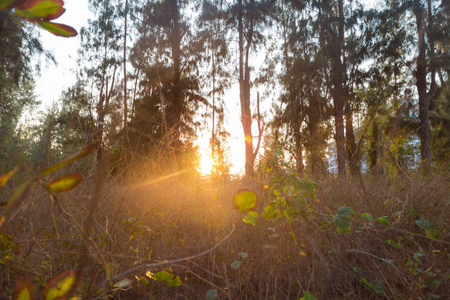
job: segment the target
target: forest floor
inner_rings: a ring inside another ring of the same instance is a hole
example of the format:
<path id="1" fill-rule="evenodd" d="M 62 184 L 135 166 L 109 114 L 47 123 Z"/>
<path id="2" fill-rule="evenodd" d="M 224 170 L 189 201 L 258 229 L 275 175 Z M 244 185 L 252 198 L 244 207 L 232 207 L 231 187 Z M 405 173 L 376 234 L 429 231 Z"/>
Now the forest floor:
<path id="1" fill-rule="evenodd" d="M 277 192 L 272 179 L 238 180 L 206 180 L 186 173 L 164 178 L 140 175 L 123 180 L 109 179 L 104 183 L 90 230 L 90 239 L 83 243 L 74 221 L 84 227 L 93 196 L 94 183 L 88 178 L 77 188 L 61 196 L 56 204 L 41 187 L 34 187 L 28 197 L 10 216 L 0 229 L 0 299 L 12 298 L 15 283 L 19 277 L 27 278 L 33 285 L 38 300 L 48 280 L 60 272 L 83 267 L 82 282 L 79 295 L 91 299 L 111 297 L 115 299 L 295 299 L 403 299 L 450 299 L 450 248 L 449 213 L 450 195 L 448 178 L 438 175 L 428 178 L 403 177 L 395 179 L 377 178 L 314 183 L 313 195 L 293 215 L 280 205 L 278 215 L 269 215 L 265 207 L 274 193 L 286 201 L 310 180 L 304 180 L 292 190 L 286 178 L 287 188 Z M 243 222 L 247 212 L 240 212 L 233 207 L 233 195 L 242 188 L 254 190 L 260 199 L 254 224 Z M 80 260 L 85 243 L 91 253 Z M 350 208 L 347 214 L 339 215 L 340 207 Z"/>

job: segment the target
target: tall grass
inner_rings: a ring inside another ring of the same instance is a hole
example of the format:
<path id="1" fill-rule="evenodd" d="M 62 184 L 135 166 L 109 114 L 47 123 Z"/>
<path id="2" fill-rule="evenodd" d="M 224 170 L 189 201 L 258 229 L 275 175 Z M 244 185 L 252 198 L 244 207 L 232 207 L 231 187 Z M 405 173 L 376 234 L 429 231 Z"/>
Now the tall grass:
<path id="1" fill-rule="evenodd" d="M 187 171 L 174 174 L 163 166 L 141 164 L 125 178 L 110 177 L 103 187 L 90 237 L 97 247 L 90 246 L 90 260 L 83 271 L 83 283 L 79 295 L 87 298 L 106 297 L 123 299 L 212 299 L 217 291 L 217 299 L 300 299 L 306 290 L 318 299 L 447 299 L 449 295 L 449 190 L 446 178 L 371 178 L 345 181 L 335 180 L 317 183 L 313 201 L 307 213 L 295 214 L 291 222 L 284 218 L 273 221 L 262 218 L 253 226 L 242 221 L 246 214 L 233 208 L 233 194 L 241 188 L 250 188 L 256 191 L 260 199 L 257 211 L 261 214 L 267 201 L 271 201 L 271 177 L 266 175 L 253 180 L 234 179 L 230 180 L 216 179 L 202 180 L 196 172 Z M 13 237 L 9 243 L 3 235 L 0 256 L 0 298 L 10 298 L 16 279 L 23 276 L 34 282 L 39 294 L 48 280 L 61 271 L 78 268 L 80 250 L 84 245 L 72 223 L 49 198 L 47 192 L 35 187 L 27 200 L 15 210 L 1 230 Z M 65 208 L 81 223 L 85 222 L 95 183 L 86 180 L 78 188 L 64 195 Z M 195 255 L 211 248 L 232 230 L 234 224 L 236 231 L 216 249 L 201 257 L 130 274 L 123 279 L 104 284 L 108 271 L 113 277 L 141 264 L 167 261 Z M 340 206 L 349 206 L 355 211 L 349 233 L 339 233 L 332 218 Z M 177 288 L 147 276 L 165 269 L 181 279 L 182 285 Z M 368 213 L 374 218 L 366 217 L 362 217 L 360 213 Z M 279 180 L 284 181 L 282 173 L 277 173 Z"/>

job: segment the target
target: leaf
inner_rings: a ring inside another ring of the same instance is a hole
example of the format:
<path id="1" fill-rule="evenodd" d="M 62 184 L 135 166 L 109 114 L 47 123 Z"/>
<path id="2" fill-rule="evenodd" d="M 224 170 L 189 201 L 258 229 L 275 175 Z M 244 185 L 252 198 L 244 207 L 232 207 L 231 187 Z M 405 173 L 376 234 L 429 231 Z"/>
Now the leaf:
<path id="1" fill-rule="evenodd" d="M 16 300 L 30 300 L 34 299 L 34 290 L 32 284 L 28 281 L 22 278 L 19 278 L 16 282 L 15 286 L 14 293 Z"/>
<path id="2" fill-rule="evenodd" d="M 58 300 L 69 299 L 72 295 L 76 293 L 81 284 L 81 275 L 77 272 L 79 271 L 72 270 L 66 271 L 58 274 L 48 281 L 43 294 L 45 300 Z"/>
<path id="3" fill-rule="evenodd" d="M 210 289 L 212 290 L 208 290 L 206 294 L 206 299 L 208 300 L 212 300 L 217 298 L 218 296 L 218 291 L 215 289 Z"/>
<path id="4" fill-rule="evenodd" d="M 136 277 L 138 280 L 138 282 L 146 286 L 150 285 L 149 284 L 148 280 L 143 276 L 139 276 L 141 277 Z"/>
<path id="5" fill-rule="evenodd" d="M 248 257 L 248 254 L 245 252 L 240 252 L 241 257 L 244 259 Z"/>
<path id="6" fill-rule="evenodd" d="M 43 21 L 44 22 L 38 22 L 38 25 L 42 27 L 44 29 L 48 31 L 56 36 L 67 37 L 73 37 L 77 36 L 77 32 L 73 27 L 63 24 L 56 23 Z"/>
<path id="7" fill-rule="evenodd" d="M 17 7 L 16 6 L 15 14 L 33 21 L 47 21 L 55 19 L 61 16 L 65 12 L 63 0 L 30 0 Z"/>
<path id="8" fill-rule="evenodd" d="M 374 219 L 372 215 L 368 213 L 363 213 L 362 212 L 361 217 L 366 219 L 370 221 L 370 222 L 374 222 Z"/>
<path id="9" fill-rule="evenodd" d="M 82 181 L 82 175 L 78 173 L 72 173 L 53 180 L 48 183 L 48 188 L 49 192 L 54 193 L 59 193 L 67 191 L 74 188 L 75 187 Z"/>
<path id="10" fill-rule="evenodd" d="M 429 222 L 428 220 L 424 219 L 422 220 L 416 220 L 415 223 L 421 228 L 428 229 L 430 227 Z"/>
<path id="11" fill-rule="evenodd" d="M 151 278 L 156 280 L 159 281 L 163 281 L 167 283 L 169 285 L 175 287 L 180 286 L 182 283 L 179 277 L 174 275 L 169 272 L 165 271 L 161 271 L 151 275 Z"/>
<path id="12" fill-rule="evenodd" d="M 132 286 L 132 281 L 129 279 L 125 278 L 125 279 L 119 281 L 114 284 L 114 289 L 117 290 L 122 290 L 124 291 L 130 289 Z"/>
<path id="13" fill-rule="evenodd" d="M 16 7 L 20 5 L 26 1 L 28 0 L 0 0 L 0 10 L 5 10 L 10 9 Z"/>
<path id="14" fill-rule="evenodd" d="M 387 220 L 388 216 L 382 216 L 384 217 L 380 217 L 379 216 L 378 221 L 381 223 L 385 225 L 393 228 L 393 227 L 389 221 Z"/>
<path id="15" fill-rule="evenodd" d="M 314 195 L 315 193 L 315 184 L 305 179 L 301 182 L 304 190 L 310 194 L 308 195 Z"/>
<path id="16" fill-rule="evenodd" d="M 286 194 L 291 195 L 293 193 L 294 189 L 294 187 L 292 186 L 284 186 L 283 189 L 283 193 Z"/>
<path id="17" fill-rule="evenodd" d="M 1 218 L 0 219 L 0 226 L 2 225 L 5 220 L 6 216 L 10 209 L 14 208 L 13 207 L 18 205 L 25 197 L 29 191 L 32 185 L 33 181 L 34 180 L 30 179 L 24 183 L 17 188 L 8 201 L 6 205 L 6 207 Z"/>
<path id="18" fill-rule="evenodd" d="M 232 267 L 230 268 L 236 269 L 240 268 L 241 264 L 241 262 L 236 260 L 235 262 L 234 260 L 233 264 L 232 262 L 230 266 Z"/>
<path id="19" fill-rule="evenodd" d="M 258 219 L 259 216 L 257 212 L 249 212 L 247 216 L 243 218 L 243 221 L 252 225 L 254 227 L 259 220 Z"/>
<path id="20" fill-rule="evenodd" d="M 302 299 L 301 297 L 300 300 L 316 300 L 316 298 L 310 293 L 306 291 L 304 291 Z"/>
<path id="21" fill-rule="evenodd" d="M 347 233 L 350 231 L 351 225 L 351 220 L 347 217 L 354 215 L 354 211 L 352 208 L 345 206 L 338 208 L 337 214 L 334 217 L 334 221 L 337 228 L 338 228 L 338 232 L 343 233 Z"/>
<path id="22" fill-rule="evenodd" d="M 234 200 L 235 207 L 240 211 L 247 211 L 255 209 L 258 203 L 258 200 L 257 195 L 254 191 L 246 189 L 243 189 L 238 191 L 235 195 Z"/>
<path id="23" fill-rule="evenodd" d="M 15 168 L 6 174 L 0 177 L 0 188 L 4 187 L 8 181 L 20 168 L 21 167 L 17 166 Z"/>
<path id="24" fill-rule="evenodd" d="M 54 165 L 50 167 L 39 172 L 39 176 L 45 176 L 57 170 L 62 168 L 67 165 L 88 155 L 97 147 L 95 143 L 92 143 L 79 152 L 73 156 Z"/>
<path id="25" fill-rule="evenodd" d="M 274 221 L 278 220 L 281 216 L 281 213 L 276 209 L 273 206 L 267 205 L 264 210 L 265 212 L 261 214 L 261 216 L 268 220 Z"/>

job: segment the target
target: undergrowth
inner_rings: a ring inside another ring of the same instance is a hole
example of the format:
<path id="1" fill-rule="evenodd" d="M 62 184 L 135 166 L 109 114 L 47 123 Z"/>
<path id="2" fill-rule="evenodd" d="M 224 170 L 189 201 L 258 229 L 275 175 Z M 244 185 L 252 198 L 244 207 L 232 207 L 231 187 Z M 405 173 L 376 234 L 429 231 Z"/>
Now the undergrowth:
<path id="1" fill-rule="evenodd" d="M 259 176 L 251 180 L 202 179 L 197 173 L 188 171 L 175 174 L 143 164 L 125 178 L 109 177 L 101 188 L 99 203 L 90 232 L 90 241 L 83 240 L 72 221 L 41 186 L 34 187 L 24 202 L 12 211 L 0 230 L 0 299 L 13 297 L 14 285 L 19 278 L 26 278 L 33 283 L 35 295 L 40 295 L 50 279 L 61 272 L 82 268 L 82 283 L 76 295 L 83 298 L 148 299 L 300 299 L 393 299 L 448 299 L 450 274 L 448 213 L 450 195 L 446 178 L 368 178 L 343 181 L 338 179 L 320 182 L 298 177 L 282 165 L 262 166 Z M 60 195 L 64 209 L 84 226 L 96 181 L 89 177 L 75 189 Z M 233 203 L 234 194 L 243 188 L 255 191 L 259 199 L 258 207 L 249 213 L 237 211 Z M 234 229 L 234 233 L 215 249 L 194 259 L 179 259 L 194 256 L 213 247 Z M 87 263 L 81 263 L 80 254 L 86 243 L 90 251 Z M 122 276 L 116 276 L 142 265 L 151 265 Z M 169 265 L 163 262 L 177 260 Z"/>

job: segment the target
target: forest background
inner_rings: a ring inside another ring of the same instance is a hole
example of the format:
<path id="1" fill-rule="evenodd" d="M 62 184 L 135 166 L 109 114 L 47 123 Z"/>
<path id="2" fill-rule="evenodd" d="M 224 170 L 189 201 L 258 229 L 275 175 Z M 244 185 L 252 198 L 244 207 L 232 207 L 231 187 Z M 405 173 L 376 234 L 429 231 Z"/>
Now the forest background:
<path id="1" fill-rule="evenodd" d="M 32 266 L 36 292 L 49 289 L 48 280 L 61 270 L 82 269 L 84 281 L 79 295 L 103 297 L 122 293 L 172 298 L 179 294 L 196 298 L 205 288 L 206 297 L 250 298 L 259 297 L 336 297 L 439 298 L 448 293 L 448 230 L 445 218 L 449 202 L 448 180 L 450 139 L 449 42 L 448 3 L 444 1 L 378 1 L 370 7 L 359 1 L 278 1 L 274 0 L 200 1 L 135 1 L 89 0 L 90 18 L 78 34 L 80 40 L 74 81 L 47 110 L 38 112 L 35 91 L 41 58 L 55 62 L 55 56 L 41 45 L 38 25 L 46 29 L 47 16 L 31 19 L 20 6 L 0 10 L 0 148 L 0 171 L 3 189 L 2 249 L 2 296 L 12 294 L 14 277 L 24 277 L 24 262 Z M 189 258 L 167 270 L 193 282 L 173 290 L 160 284 L 176 282 L 153 276 L 136 276 L 123 283 L 126 266 L 152 261 L 162 262 L 170 257 L 189 257 L 211 246 L 210 242 L 197 242 L 199 229 L 212 241 L 222 236 L 238 223 L 238 237 L 229 239 L 223 253 L 209 252 L 201 265 L 191 265 Z M 249 211 L 242 221 L 243 213 L 233 209 L 231 195 L 243 188 L 252 192 L 244 200 L 260 199 L 259 207 L 236 208 Z M 249 257 L 270 262 L 262 267 L 244 260 Z M 62 170 L 76 172 L 76 177 L 62 177 Z M 81 175 L 86 179 L 75 190 L 63 193 L 81 182 Z M 88 266 L 89 257 L 97 259 L 98 265 Z M 52 85 L 65 85 L 63 76 Z M 0 3 L 19 2 L 39 3 L 43 1 L 7 1 Z M 312 282 L 299 276 L 307 272 Z M 81 155 L 63 159 L 80 150 Z M 384 263 L 378 270 L 369 266 Z M 67 184 L 58 190 L 55 183 Z M 241 145 L 235 148 L 237 134 Z M 237 100 L 238 108 L 229 105 Z"/>

